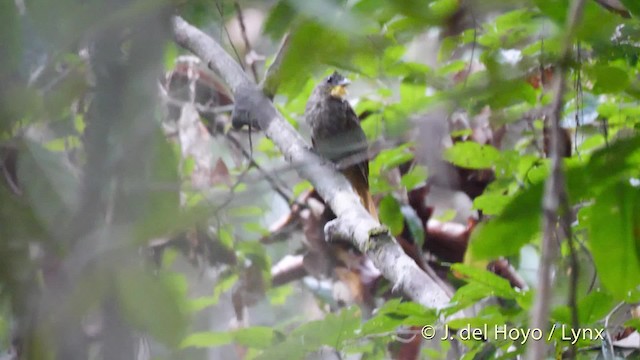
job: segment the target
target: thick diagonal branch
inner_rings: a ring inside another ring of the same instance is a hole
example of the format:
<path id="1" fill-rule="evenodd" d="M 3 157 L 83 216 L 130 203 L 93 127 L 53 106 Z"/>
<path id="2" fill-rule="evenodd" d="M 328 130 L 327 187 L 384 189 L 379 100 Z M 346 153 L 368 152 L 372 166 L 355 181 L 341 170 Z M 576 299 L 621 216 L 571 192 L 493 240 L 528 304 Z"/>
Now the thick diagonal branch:
<path id="1" fill-rule="evenodd" d="M 382 229 L 379 223 L 372 218 L 362 205 L 346 179 L 329 164 L 311 151 L 303 139 L 275 108 L 273 104 L 260 88 L 251 81 L 242 69 L 224 50 L 216 41 L 178 16 L 173 18 L 173 31 L 176 42 L 199 57 L 222 76 L 234 93 L 236 106 L 235 115 L 245 117 L 249 123 L 256 123 L 281 151 L 287 161 L 292 164 L 302 178 L 308 179 L 337 216 L 337 220 L 329 230 L 335 234 L 341 234 L 348 238 L 356 247 L 368 255 L 385 277 L 394 284 L 394 288 L 404 293 L 414 301 L 428 307 L 440 308 L 448 304 L 449 298 L 443 290 L 405 254 L 393 237 Z"/>

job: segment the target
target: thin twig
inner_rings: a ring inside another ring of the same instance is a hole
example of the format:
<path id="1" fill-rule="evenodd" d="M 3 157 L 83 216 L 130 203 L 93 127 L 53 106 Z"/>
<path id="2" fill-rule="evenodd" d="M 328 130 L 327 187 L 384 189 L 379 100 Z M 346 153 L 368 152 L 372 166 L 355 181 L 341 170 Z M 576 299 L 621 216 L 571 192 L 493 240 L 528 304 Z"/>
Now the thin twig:
<path id="1" fill-rule="evenodd" d="M 295 203 L 303 208 L 307 206 L 298 202 L 294 198 L 293 194 L 281 185 L 279 180 L 276 178 L 269 172 L 264 169 L 256 162 L 252 156 L 242 145 L 239 140 L 234 137 L 231 133 L 227 133 L 225 136 L 228 141 L 233 144 L 236 148 L 240 150 L 243 156 L 249 161 L 250 167 L 254 167 L 262 174 L 273 189 L 278 194 L 289 204 Z"/>
<path id="2" fill-rule="evenodd" d="M 473 20 L 474 27 L 473 40 L 470 58 L 470 60 L 467 72 L 465 78 L 463 86 L 463 88 L 465 88 L 467 84 L 469 76 L 470 76 L 474 59 L 476 47 L 477 45 L 477 35 L 478 31 L 477 27 L 478 27 L 476 19 L 473 13 L 470 9 L 470 13 Z"/>
<path id="3" fill-rule="evenodd" d="M 253 52 L 252 48 L 249 40 L 247 34 L 243 13 L 241 7 L 237 1 L 235 1 L 234 4 L 237 14 L 240 27 L 241 33 L 242 38 L 245 45 L 245 60 L 250 67 L 253 76 L 256 83 L 258 83 L 259 79 L 256 66 L 255 61 L 246 61 L 246 57 Z"/>
<path id="4" fill-rule="evenodd" d="M 563 156 L 562 152 L 564 139 L 560 125 L 566 81 L 566 74 L 571 56 L 571 49 L 577 25 L 581 18 L 585 0 L 574 0 L 571 4 L 566 26 L 564 39 L 556 75 L 554 79 L 554 90 L 555 96 L 552 103 L 551 124 L 551 173 L 546 183 L 543 202 L 544 224 L 542 250 L 538 274 L 538 286 L 532 311 L 532 318 L 531 329 L 546 329 L 548 324 L 551 294 L 552 270 L 558 251 L 557 245 L 558 237 L 563 235 L 559 233 L 558 228 L 562 230 L 563 226 L 557 227 L 559 215 L 561 224 L 570 224 L 569 220 L 570 212 L 566 190 L 566 184 L 562 166 Z M 527 358 L 531 360 L 538 360 L 546 357 L 546 341 L 535 341 L 530 343 L 527 352 Z M 572 348 L 571 356 L 575 356 L 575 348 Z M 578 321 L 574 318 L 572 324 Z"/>
<path id="5" fill-rule="evenodd" d="M 563 224 L 565 228 L 565 233 L 569 250 L 570 273 L 567 305 L 569 306 L 571 317 L 571 322 L 573 329 L 579 329 L 579 317 L 577 301 L 577 290 L 580 270 L 579 263 L 573 237 L 571 231 L 570 223 L 564 220 Z M 570 349 L 570 357 L 575 358 L 577 351 L 576 343 L 572 343 Z M 568 203 L 565 209 L 566 211 L 568 208 Z"/>
<path id="6" fill-rule="evenodd" d="M 221 2 L 220 4 L 220 0 L 216 0 L 216 7 L 220 16 L 222 27 L 223 28 L 228 40 L 231 47 L 236 57 L 238 63 L 243 70 L 245 70 L 244 65 L 244 63 L 239 54 L 232 40 L 229 32 L 225 24 L 224 23 L 224 12 Z"/>
<path id="7" fill-rule="evenodd" d="M 584 120 L 584 98 L 582 85 L 581 70 L 582 65 L 581 50 L 581 46 L 579 40 L 576 46 L 577 68 L 575 71 L 576 75 L 575 76 L 576 108 L 575 120 L 574 143 L 574 150 L 579 159 L 580 157 L 580 153 L 578 147 L 578 129 Z"/>

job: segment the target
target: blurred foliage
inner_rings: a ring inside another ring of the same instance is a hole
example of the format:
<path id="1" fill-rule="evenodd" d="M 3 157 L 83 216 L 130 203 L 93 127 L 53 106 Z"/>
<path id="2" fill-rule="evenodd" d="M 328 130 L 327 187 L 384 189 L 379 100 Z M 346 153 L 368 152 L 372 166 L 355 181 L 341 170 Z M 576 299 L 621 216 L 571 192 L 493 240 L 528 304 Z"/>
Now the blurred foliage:
<path id="1" fill-rule="evenodd" d="M 467 126 L 446 128 L 446 147 L 436 156 L 465 180 L 486 170 L 493 176 L 471 203 L 483 216 L 472 232 L 464 263 L 439 263 L 456 289 L 448 307 L 439 311 L 397 299 L 386 300 L 366 321 L 356 305 L 339 309 L 319 290 L 314 294 L 319 309 L 333 309 L 314 321 L 290 303 L 302 292 L 298 286 L 272 287 L 272 265 L 292 248 L 269 248 L 260 240 L 269 233 L 264 221 L 276 213 L 271 189 L 260 172 L 239 160 L 218 135 L 206 147 L 222 165 L 211 172 L 210 188 L 196 189 L 191 180 L 202 167 L 167 128 L 166 107 L 157 100 L 157 83 L 183 53 L 170 40 L 168 13 L 178 13 L 226 43 L 225 24 L 236 17 L 235 1 L 25 1 L 0 3 L 0 349 L 10 349 L 20 339 L 23 358 L 63 358 L 86 321 L 103 329 L 105 344 L 119 344 L 121 352 L 143 337 L 155 358 L 205 358 L 203 350 L 236 343 L 247 359 L 301 358 L 325 348 L 369 359 L 389 358 L 388 344 L 396 339 L 396 330 L 433 324 L 455 328 L 501 325 L 526 329 L 536 284 L 528 276 L 526 289 L 515 289 L 510 281 L 486 269 L 487 261 L 506 258 L 520 275 L 536 273 L 541 236 L 542 194 L 549 169 L 543 129 L 552 94 L 548 93 L 570 2 L 553 0 L 484 1 L 432 0 L 320 0 L 242 1 L 239 6 L 257 8 L 265 14 L 259 51 L 269 49 L 262 73 L 273 60 L 276 45 L 287 32 L 291 37 L 282 59 L 276 106 L 300 130 L 306 101 L 316 82 L 336 68 L 348 73 L 356 88 L 351 99 L 369 140 L 383 144 L 370 163 L 370 191 L 381 199 L 378 214 L 394 235 L 412 237 L 420 249 L 430 242 L 418 211 L 406 204 L 405 194 L 428 183 L 437 174 L 419 153 L 433 139 L 422 127 L 436 117 L 443 123 L 462 113 Z M 577 287 L 577 313 L 581 328 L 599 328 L 618 305 L 640 302 L 640 156 L 639 7 L 634 0 L 622 0 L 630 17 L 607 10 L 595 1 L 587 1 L 570 65 L 563 120 L 572 149 L 564 161 L 573 220 L 570 231 L 578 246 L 581 265 Z M 281 316 L 229 330 L 218 330 L 198 322 L 224 299 L 235 307 L 259 306 Z M 487 335 L 487 341 L 464 340 L 464 359 L 509 358 L 524 352 L 526 343 Z M 572 310 L 566 305 L 570 252 L 563 244 L 556 274 L 551 314 L 554 325 L 572 324 Z M 254 135 L 252 153 L 257 162 L 281 167 L 281 155 L 270 140 Z M 217 269 L 215 282 L 203 295 L 180 261 Z M 312 187 L 308 182 L 276 169 L 296 197 Z M 422 358 L 442 357 L 455 343 L 448 341 L 421 350 Z M 498 299 L 472 315 L 441 323 L 441 317 L 487 303 L 487 299 Z M 94 358 L 105 349 L 88 340 L 74 358 Z M 449 222 L 458 215 L 455 209 L 444 209 L 438 220 Z M 570 345 L 557 335 L 552 345 L 559 354 Z M 602 341 L 579 341 L 580 348 L 602 347 Z M 501 143 L 500 130 L 520 132 Z M 393 172 L 414 161 L 410 168 L 394 178 Z M 628 319 L 626 326 L 638 329 L 638 319 Z M 591 351 L 586 359 L 602 356 L 599 351 Z M 106 318 L 96 322 L 96 311 Z"/>

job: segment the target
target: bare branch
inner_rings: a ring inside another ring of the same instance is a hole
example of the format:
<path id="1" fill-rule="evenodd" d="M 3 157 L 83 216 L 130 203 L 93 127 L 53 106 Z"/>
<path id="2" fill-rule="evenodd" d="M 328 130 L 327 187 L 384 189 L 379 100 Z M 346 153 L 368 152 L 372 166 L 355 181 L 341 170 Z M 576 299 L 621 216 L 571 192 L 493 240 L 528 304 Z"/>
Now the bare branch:
<path id="1" fill-rule="evenodd" d="M 272 286 L 275 287 L 283 285 L 302 278 L 308 274 L 303 264 L 304 257 L 301 255 L 287 255 L 271 268 Z"/>
<path id="2" fill-rule="evenodd" d="M 558 251 L 558 246 L 563 236 L 564 228 L 569 228 L 568 216 L 570 215 L 564 173 L 562 166 L 563 156 L 562 152 L 564 139 L 560 125 L 566 82 L 566 74 L 571 55 L 571 49 L 577 25 L 581 18 L 585 0 L 574 0 L 571 4 L 565 31 L 565 36 L 557 69 L 557 73 L 554 77 L 554 96 L 550 118 L 551 126 L 551 173 L 545 185 L 543 204 L 544 219 L 543 224 L 543 238 L 541 258 L 538 274 L 538 286 L 532 311 L 532 318 L 531 329 L 546 329 L 548 324 L 549 311 L 551 295 L 552 270 Z M 530 343 L 527 353 L 527 358 L 533 360 L 541 359 L 546 357 L 546 341 L 535 341 Z M 561 224 L 557 225 L 559 216 Z"/>
<path id="3" fill-rule="evenodd" d="M 237 63 L 211 38 L 179 17 L 173 17 L 173 31 L 176 42 L 204 60 L 209 66 L 220 74 L 234 92 L 237 115 L 249 118 L 249 123 L 257 122 L 259 126 L 281 151 L 288 162 L 301 165 L 295 167 L 301 177 L 309 180 L 338 218 L 327 227 L 327 232 L 345 235 L 359 249 L 370 257 L 375 265 L 390 282 L 394 284 L 394 288 L 404 293 L 414 301 L 430 308 L 443 308 L 449 301 L 449 297 L 437 283 L 417 266 L 415 262 L 404 253 L 397 242 L 364 208 L 346 179 L 330 164 L 311 151 L 309 147 L 302 138 L 275 108 L 273 104 L 257 85 L 253 84 Z"/>
<path id="4" fill-rule="evenodd" d="M 250 67 L 256 84 L 259 80 L 259 78 L 256 66 L 254 61 L 247 61 L 247 55 L 252 53 L 252 48 L 250 42 L 248 38 L 243 14 L 242 9 L 237 0 L 234 4 L 237 13 L 239 25 L 241 30 L 241 34 L 245 47 L 245 61 Z"/>

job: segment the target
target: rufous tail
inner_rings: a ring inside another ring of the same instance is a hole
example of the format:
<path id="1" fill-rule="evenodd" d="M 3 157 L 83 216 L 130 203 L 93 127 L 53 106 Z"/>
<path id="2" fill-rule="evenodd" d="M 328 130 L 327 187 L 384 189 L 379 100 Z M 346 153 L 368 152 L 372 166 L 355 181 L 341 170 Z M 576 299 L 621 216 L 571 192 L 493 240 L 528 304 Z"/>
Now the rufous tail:
<path id="1" fill-rule="evenodd" d="M 379 221 L 377 210 L 373 199 L 369 190 L 368 180 L 363 176 L 362 171 L 356 167 L 352 167 L 343 172 L 360 198 L 362 204 L 365 208 L 376 221 Z"/>

